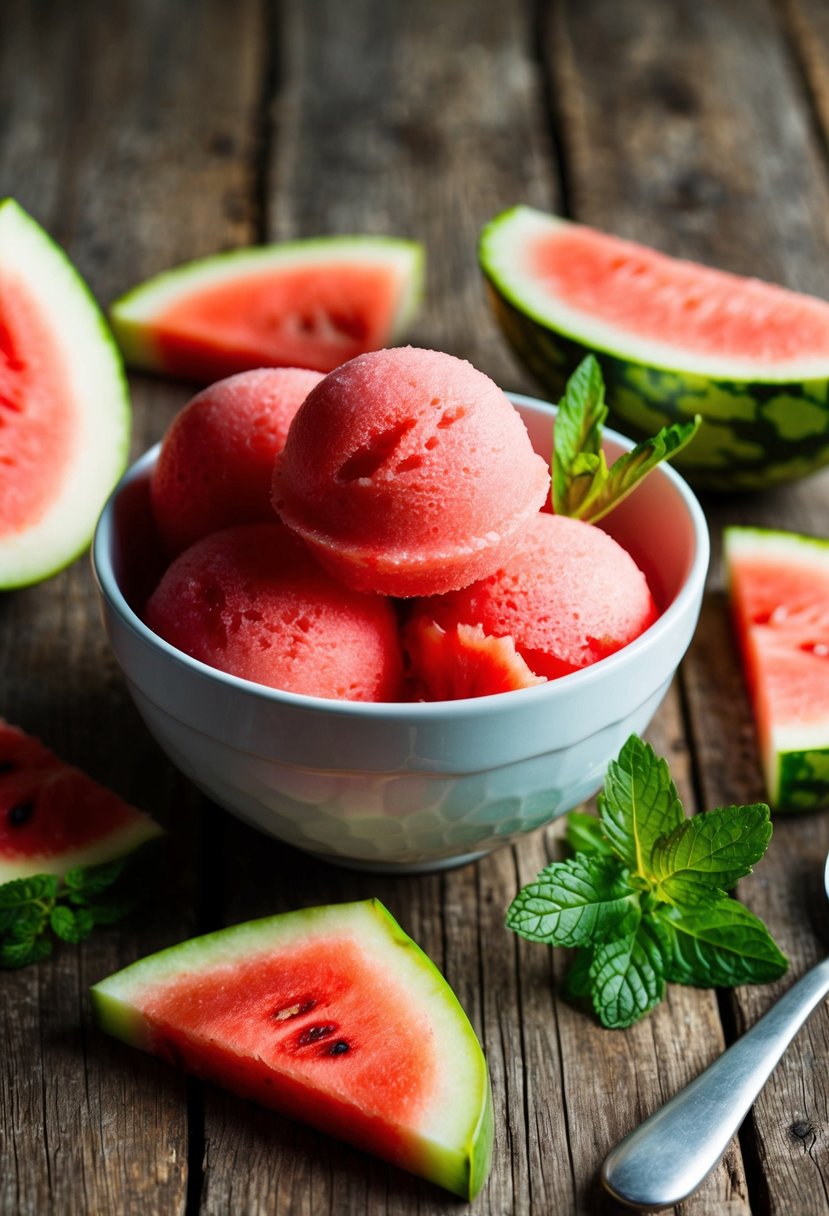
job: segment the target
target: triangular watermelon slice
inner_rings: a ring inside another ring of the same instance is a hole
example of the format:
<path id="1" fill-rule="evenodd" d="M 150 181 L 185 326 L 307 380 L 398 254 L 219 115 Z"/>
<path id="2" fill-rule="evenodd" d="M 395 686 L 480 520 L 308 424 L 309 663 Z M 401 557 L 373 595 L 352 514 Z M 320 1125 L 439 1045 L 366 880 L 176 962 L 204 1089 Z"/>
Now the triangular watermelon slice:
<path id="1" fill-rule="evenodd" d="M 724 551 L 730 598 L 752 699 L 769 801 L 779 809 L 806 809 L 829 806 L 829 541 L 786 532 L 733 526 L 724 531 Z"/>
<path id="2" fill-rule="evenodd" d="M 445 630 L 428 616 L 420 614 L 412 618 L 405 627 L 403 637 L 405 650 L 409 664 L 409 675 L 417 695 L 429 700 L 451 700 L 489 695 L 525 688 L 546 682 L 546 677 L 535 675 L 517 650 L 512 636 L 496 637 L 485 634 L 482 626 L 454 623 Z"/>
<path id="3" fill-rule="evenodd" d="M 110 311 L 112 324 L 128 365 L 205 382 L 263 366 L 303 367 L 326 373 L 359 354 L 394 344 L 414 311 L 422 290 L 423 247 L 416 242 L 396 238 L 366 237 L 329 237 L 237 250 L 190 262 L 154 277 L 117 300 Z"/>
<path id="4" fill-rule="evenodd" d="M 163 832 L 154 818 L 134 808 L 80 770 L 64 762 L 36 738 L 0 719 L 0 884 L 37 874 L 51 874 L 61 877 L 76 866 L 96 865 L 127 854 Z"/>
<path id="5" fill-rule="evenodd" d="M 96 984 L 91 993 L 99 1025 L 113 1035 L 257 1102 L 303 1121 L 425 1177 L 466 1198 L 473 1198 L 487 1177 L 492 1149 L 492 1104 L 487 1067 L 475 1034 L 451 989 L 430 960 L 400 928 L 377 899 L 354 903 L 306 909 L 234 926 L 161 951 Z"/>
<path id="6" fill-rule="evenodd" d="M 0 202 L 0 590 L 35 583 L 66 565 L 87 546 L 103 503 L 127 462 L 130 427 L 129 397 L 120 356 L 95 301 L 69 260 L 32 218 L 11 198 Z"/>

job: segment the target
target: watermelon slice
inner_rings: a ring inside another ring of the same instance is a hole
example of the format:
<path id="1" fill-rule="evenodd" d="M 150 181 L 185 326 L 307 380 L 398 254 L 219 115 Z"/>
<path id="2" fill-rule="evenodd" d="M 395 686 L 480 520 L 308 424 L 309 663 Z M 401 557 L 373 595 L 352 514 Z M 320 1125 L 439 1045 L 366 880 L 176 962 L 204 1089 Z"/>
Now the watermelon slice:
<path id="1" fill-rule="evenodd" d="M 126 464 L 130 430 L 129 399 L 121 359 L 96 303 L 65 255 L 12 198 L 0 202 L 0 590 L 40 581 L 69 563 L 88 545 L 98 514 Z"/>
<path id="2" fill-rule="evenodd" d="M 478 1192 L 488 1173 L 492 1143 L 492 1103 L 486 1063 L 472 1028 L 451 989 L 430 960 L 401 929 L 377 900 L 302 910 L 236 926 L 185 942 L 142 960 L 93 986 L 93 1008 L 103 1029 L 130 1044 L 164 1058 L 237 1093 L 339 1137 L 470 1199 Z"/>
<path id="3" fill-rule="evenodd" d="M 454 623 L 445 630 L 427 616 L 421 615 L 412 618 L 403 631 L 404 646 L 410 665 L 410 677 L 419 698 L 431 700 L 450 700 L 494 694 L 529 687 L 546 681 L 545 677 L 535 675 L 517 650 L 513 637 L 495 637 L 484 634 L 483 626 Z"/>
<path id="4" fill-rule="evenodd" d="M 769 802 L 779 809 L 806 809 L 829 806 L 829 542 L 780 531 L 733 527 L 725 529 L 724 546 L 729 592 L 755 715 Z"/>
<path id="5" fill-rule="evenodd" d="M 495 314 L 516 352 L 548 392 L 560 397 L 567 379 L 588 351 L 596 352 L 604 373 L 610 415 L 624 431 L 645 439 L 664 425 L 701 415 L 704 423 L 696 437 L 674 462 L 696 485 L 723 490 L 760 488 L 806 475 L 829 462 L 829 302 L 668 256 L 652 249 L 522 206 L 499 215 L 482 231 L 479 254 Z"/>
<path id="6" fill-rule="evenodd" d="M 263 366 L 294 366 L 326 372 L 359 354 L 393 344 L 413 314 L 422 290 L 423 247 L 414 241 L 376 237 L 329 237 L 234 251 L 188 263 L 152 278 L 117 300 L 110 311 L 113 328 L 129 365 L 205 382 Z"/>
<path id="7" fill-rule="evenodd" d="M 37 874 L 51 874 L 62 877 L 75 866 L 95 865 L 123 855 L 163 832 L 153 818 L 138 810 L 76 768 L 65 763 L 37 739 L 0 719 L 0 884 Z"/>

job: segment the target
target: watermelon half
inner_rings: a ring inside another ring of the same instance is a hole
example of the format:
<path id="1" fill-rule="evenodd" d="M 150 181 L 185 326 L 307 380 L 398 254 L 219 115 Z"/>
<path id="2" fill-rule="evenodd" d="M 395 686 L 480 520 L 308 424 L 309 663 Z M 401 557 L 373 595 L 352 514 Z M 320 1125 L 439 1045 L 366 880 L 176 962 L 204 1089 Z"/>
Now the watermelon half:
<path id="1" fill-rule="evenodd" d="M 702 415 L 703 424 L 696 438 L 673 462 L 696 486 L 721 490 L 753 489 L 805 476 L 829 462 L 829 303 L 776 286 L 669 257 L 650 248 L 519 205 L 493 219 L 482 233 L 479 254 L 495 316 L 518 355 L 551 396 L 561 396 L 566 380 L 588 351 L 595 352 L 602 366 L 611 416 L 624 432 L 643 438 L 654 434 L 661 426 Z"/>
<path id="2" fill-rule="evenodd" d="M 454 994 L 433 964 L 376 900 L 297 911 L 239 925 L 188 941 L 141 960 L 92 987 L 93 1009 L 102 1028 L 121 1039 L 225 1087 L 358 1146 L 470 1199 L 478 1192 L 488 1173 L 492 1143 L 492 1108 L 488 1072 L 478 1041 Z"/>
<path id="3" fill-rule="evenodd" d="M 127 462 L 130 429 L 129 397 L 120 356 L 102 314 L 76 270 L 38 224 L 12 198 L 0 202 L 0 590 L 38 582 L 69 563 L 88 545 L 100 510 Z"/>
<path id="4" fill-rule="evenodd" d="M 190 262 L 154 277 L 117 300 L 111 308 L 111 322 L 128 365 L 204 382 L 263 366 L 303 367 L 326 373 L 356 355 L 393 344 L 411 318 L 421 296 L 424 254 L 421 244 L 403 239 L 364 236 L 321 238 L 233 251 Z"/>
<path id="5" fill-rule="evenodd" d="M 64 762 L 36 738 L 0 719 L 0 884 L 36 874 L 53 874 L 61 877 L 73 867 L 99 864 L 128 853 L 163 832 L 159 824 L 149 815 L 133 807 L 80 770 Z"/>
<path id="6" fill-rule="evenodd" d="M 807 809 L 829 806 L 829 541 L 781 531 L 734 527 L 724 530 L 724 547 L 729 593 L 755 716 L 769 802 L 779 809 Z"/>

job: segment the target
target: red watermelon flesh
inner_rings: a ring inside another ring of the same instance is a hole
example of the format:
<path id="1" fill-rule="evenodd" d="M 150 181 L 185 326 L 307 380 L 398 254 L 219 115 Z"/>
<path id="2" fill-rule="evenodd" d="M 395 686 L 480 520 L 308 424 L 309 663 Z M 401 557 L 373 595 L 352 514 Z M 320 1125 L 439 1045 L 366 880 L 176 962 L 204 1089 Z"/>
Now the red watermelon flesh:
<path id="1" fill-rule="evenodd" d="M 757 726 L 758 738 L 769 800 L 776 807 L 800 809 L 829 805 L 829 541 L 770 530 L 732 527 L 725 531 L 725 555 L 732 608 Z"/>
<path id="2" fill-rule="evenodd" d="M 445 630 L 426 616 L 415 616 L 404 629 L 404 646 L 410 665 L 409 673 L 416 698 L 430 700 L 448 700 L 489 695 L 528 687 L 547 681 L 544 677 L 536 676 L 516 649 L 514 640 L 510 637 L 495 637 L 486 635 L 481 625 L 468 625 L 455 622 Z"/>
<path id="3" fill-rule="evenodd" d="M 474 1033 L 446 981 L 377 901 L 308 909 L 229 928 L 160 952 L 95 985 L 92 1000 L 100 1024 L 112 1034 L 238 1093 L 332 1134 L 470 1198 L 479 1190 L 488 1169 L 492 1143 L 491 1100 L 486 1066 Z"/>
<path id="4" fill-rule="evenodd" d="M 161 832 L 160 826 L 148 815 L 136 809 L 78 769 L 67 764 L 35 738 L 0 719 L 0 883 L 40 873 L 62 875 L 75 866 L 102 863 L 129 852 Z"/>
<path id="5" fill-rule="evenodd" d="M 73 457 L 75 424 L 71 400 L 67 408 L 66 371 L 59 351 L 52 342 L 49 328 L 25 283 L 14 276 L 0 273 L 0 475 L 2 482 L 0 493 L 0 538 L 10 536 L 38 521 L 54 498 L 56 482 L 60 482 Z"/>
<path id="6" fill-rule="evenodd" d="M 729 356 L 768 365 L 829 354 L 829 303 L 781 287 L 672 257 L 637 243 L 574 224 L 563 224 L 554 231 L 540 234 L 527 245 L 524 255 L 527 269 L 560 303 L 628 334 L 679 346 L 687 354 Z"/>
<path id="7" fill-rule="evenodd" d="M 327 373 L 356 355 L 393 344 L 414 310 L 420 294 L 423 249 L 415 243 L 396 239 L 332 237 L 230 252 L 192 262 L 155 277 L 118 300 L 111 309 L 112 326 L 129 364 L 207 383 L 258 367 L 301 367 Z"/>

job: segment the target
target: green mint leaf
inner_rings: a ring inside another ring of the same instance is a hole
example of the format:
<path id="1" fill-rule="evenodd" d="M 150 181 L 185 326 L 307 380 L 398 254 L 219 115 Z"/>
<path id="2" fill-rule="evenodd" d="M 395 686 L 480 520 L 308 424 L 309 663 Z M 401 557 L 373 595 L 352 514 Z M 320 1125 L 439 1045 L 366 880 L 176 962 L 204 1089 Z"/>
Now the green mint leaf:
<path id="1" fill-rule="evenodd" d="M 14 920 L 6 929 L 4 935 L 4 940 L 14 942 L 34 941 L 43 930 L 46 924 L 49 912 L 49 908 L 40 903 L 31 903 L 15 909 Z"/>
<path id="2" fill-rule="evenodd" d="M 666 959 L 666 978 L 671 981 L 697 986 L 732 987 L 739 984 L 769 982 L 785 973 L 789 962 L 776 944 L 764 923 L 742 904 L 728 896 L 714 897 L 685 910 L 662 905 L 655 910 L 655 921 Z"/>
<path id="3" fill-rule="evenodd" d="M 552 863 L 543 869 L 535 882 L 523 887 L 508 910 L 506 926 L 525 938 L 554 945 L 575 946 L 602 940 L 612 934 L 632 933 L 641 918 L 639 894 L 628 883 L 624 869 L 614 857 L 579 854 L 569 861 Z"/>
<path id="4" fill-rule="evenodd" d="M 594 1009 L 602 1025 L 609 1028 L 622 1028 L 632 1025 L 663 999 L 665 987 L 665 970 L 660 943 L 647 922 L 643 921 L 634 932 L 606 941 L 595 948 L 590 974 Z"/>
<path id="5" fill-rule="evenodd" d="M 0 908 L 17 908 L 34 901 L 49 901 L 55 898 L 58 887 L 58 880 L 54 875 L 44 874 L 18 879 L 0 885 Z"/>
<path id="6" fill-rule="evenodd" d="M 98 865 L 77 867 L 67 872 L 64 883 L 67 890 L 87 898 L 94 896 L 106 890 L 116 882 L 123 872 L 128 860 L 128 857 L 120 857 Z"/>
<path id="7" fill-rule="evenodd" d="M 607 408 L 604 403 L 604 383 L 599 365 L 594 356 L 590 355 L 583 360 L 567 382 L 564 396 L 559 403 L 555 425 L 552 476 L 553 509 L 558 514 L 577 516 L 581 502 L 588 496 L 595 481 L 606 476 L 607 468 L 601 449 L 602 426 L 607 416 Z"/>
<path id="8" fill-rule="evenodd" d="M 62 940 L 71 944 L 77 944 L 88 937 L 94 925 L 94 919 L 89 909 L 84 908 L 72 909 L 64 905 L 58 905 L 52 909 L 50 916 L 50 925 L 56 936 Z"/>
<path id="9" fill-rule="evenodd" d="M 642 441 L 631 450 L 618 458 L 604 477 L 595 477 L 589 491 L 579 502 L 578 518 L 594 524 L 605 516 L 629 495 L 651 470 L 664 461 L 675 455 L 693 439 L 701 423 L 701 416 L 696 416 L 693 420 L 664 427 L 652 438 Z"/>
<path id="10" fill-rule="evenodd" d="M 573 811 L 568 814 L 567 819 L 566 841 L 571 850 L 575 853 L 593 854 L 598 853 L 609 856 L 613 856 L 613 850 L 610 845 L 605 834 L 601 823 L 596 817 L 585 812 Z"/>
<path id="11" fill-rule="evenodd" d="M 621 750 L 617 759 L 609 764 L 602 793 L 598 796 L 598 806 L 605 834 L 614 850 L 633 871 L 647 878 L 651 877 L 651 854 L 657 841 L 685 821 L 684 811 L 666 761 L 656 755 L 652 747 L 635 735 L 631 735 Z"/>
<path id="12" fill-rule="evenodd" d="M 719 808 L 683 821 L 671 832 L 656 842 L 651 855 L 652 873 L 660 885 L 659 891 L 672 902 L 681 904 L 703 899 L 712 888 L 727 890 L 734 886 L 739 879 L 751 873 L 752 867 L 764 855 L 772 833 L 769 808 L 763 804 Z"/>
<path id="13" fill-rule="evenodd" d="M 555 425 L 552 470 L 552 502 L 555 513 L 595 523 L 623 501 L 654 467 L 675 455 L 692 440 L 702 422 L 699 415 L 692 420 L 663 427 L 655 436 L 639 443 L 630 451 L 619 457 L 609 469 L 601 446 L 603 425 L 608 413 L 604 398 L 605 388 L 600 366 L 594 355 L 587 355 L 566 383 L 564 396 L 559 403 Z"/>
<path id="14" fill-rule="evenodd" d="M 7 969 L 14 969 L 23 967 L 42 960 L 50 955 L 52 948 L 51 941 L 47 938 L 38 938 L 33 941 L 19 942 L 4 941 L 0 942 L 0 968 Z"/>

